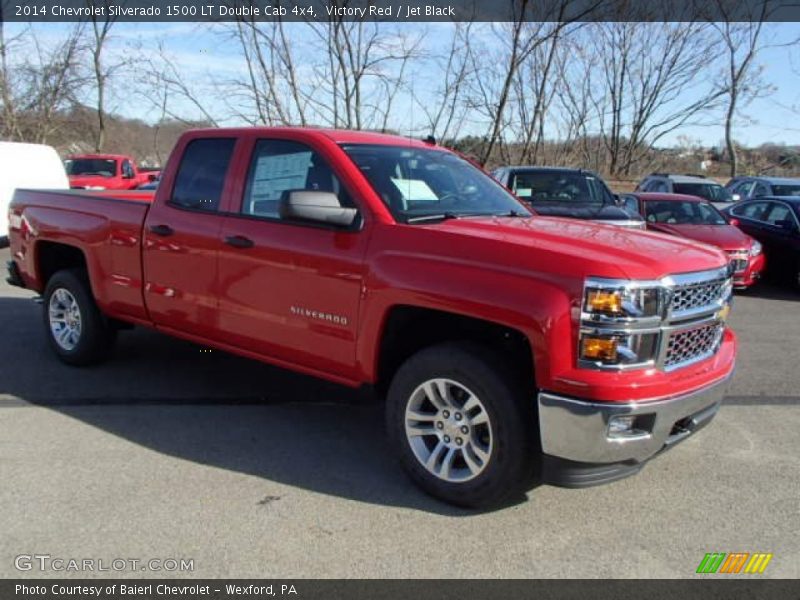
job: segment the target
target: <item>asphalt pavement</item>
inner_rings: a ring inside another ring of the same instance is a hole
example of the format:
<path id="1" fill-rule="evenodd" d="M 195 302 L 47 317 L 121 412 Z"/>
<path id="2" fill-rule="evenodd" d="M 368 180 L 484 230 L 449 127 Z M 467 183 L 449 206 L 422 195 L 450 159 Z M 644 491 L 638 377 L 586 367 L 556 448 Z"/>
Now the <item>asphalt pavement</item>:
<path id="1" fill-rule="evenodd" d="M 540 486 L 506 508 L 480 513 L 456 509 L 426 497 L 406 479 L 387 449 L 380 406 L 351 391 L 254 362 L 202 348 L 141 329 L 123 333 L 109 362 L 83 370 L 60 364 L 45 345 L 41 312 L 29 292 L 0 284 L 0 577 L 131 576 L 333 578 L 593 577 L 690 578 L 707 552 L 768 552 L 774 555 L 762 577 L 800 577 L 800 295 L 768 285 L 737 295 L 731 322 L 742 342 L 737 371 L 722 410 L 708 428 L 647 465 L 639 475 L 613 484 L 579 491 Z M 28 555 L 48 555 L 51 559 L 110 561 L 192 560 L 192 571 L 142 571 L 142 566 L 101 572 L 18 570 Z"/>

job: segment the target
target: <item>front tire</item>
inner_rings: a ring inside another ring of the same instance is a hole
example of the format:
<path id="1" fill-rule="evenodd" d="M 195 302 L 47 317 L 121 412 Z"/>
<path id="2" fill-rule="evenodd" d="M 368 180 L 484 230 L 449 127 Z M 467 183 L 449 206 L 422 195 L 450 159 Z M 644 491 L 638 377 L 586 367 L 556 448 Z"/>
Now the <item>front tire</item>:
<path id="1" fill-rule="evenodd" d="M 422 350 L 407 360 L 396 373 L 389 390 L 386 410 L 388 437 L 404 468 L 414 482 L 431 495 L 448 503 L 471 508 L 487 508 L 501 504 L 513 494 L 522 492 L 530 477 L 536 456 L 533 400 L 526 397 L 525 388 L 505 365 L 494 357 L 491 349 L 468 343 L 446 343 Z"/>
<path id="2" fill-rule="evenodd" d="M 44 293 L 43 317 L 49 344 L 60 360 L 70 365 L 79 366 L 94 364 L 103 360 L 107 357 L 115 338 L 115 330 L 109 326 L 107 320 L 97 307 L 92 294 L 86 273 L 77 269 L 57 271 L 49 280 Z"/>

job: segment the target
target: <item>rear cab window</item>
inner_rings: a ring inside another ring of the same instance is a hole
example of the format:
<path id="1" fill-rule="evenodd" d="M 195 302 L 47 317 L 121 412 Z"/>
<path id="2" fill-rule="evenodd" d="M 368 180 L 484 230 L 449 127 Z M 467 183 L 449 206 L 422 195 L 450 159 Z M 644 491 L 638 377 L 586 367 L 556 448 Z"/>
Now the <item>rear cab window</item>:
<path id="1" fill-rule="evenodd" d="M 187 145 L 178 168 L 174 185 L 168 204 L 179 208 L 207 212 L 214 212 L 218 210 L 236 140 L 232 138 L 206 138 L 193 140 Z"/>

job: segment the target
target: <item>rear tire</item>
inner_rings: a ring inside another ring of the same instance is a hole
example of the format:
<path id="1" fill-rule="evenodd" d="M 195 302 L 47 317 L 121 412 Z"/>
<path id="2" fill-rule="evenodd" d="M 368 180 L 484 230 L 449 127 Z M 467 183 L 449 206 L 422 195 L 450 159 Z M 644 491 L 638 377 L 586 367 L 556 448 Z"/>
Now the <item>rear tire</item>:
<path id="1" fill-rule="evenodd" d="M 448 503 L 471 508 L 488 508 L 499 505 L 515 494 L 521 494 L 530 482 L 537 455 L 533 398 L 527 397 L 526 388 L 503 363 L 494 356 L 491 349 L 470 343 L 446 343 L 422 350 L 407 360 L 396 373 L 388 393 L 386 411 L 388 437 L 404 468 L 413 481 L 427 493 Z"/>
<path id="2" fill-rule="evenodd" d="M 94 364 L 106 359 L 115 339 L 115 332 L 97 306 L 93 297 L 86 272 L 79 269 L 57 271 L 49 280 L 44 293 L 43 316 L 47 338 L 52 349 L 61 360 L 69 365 L 80 366 Z"/>

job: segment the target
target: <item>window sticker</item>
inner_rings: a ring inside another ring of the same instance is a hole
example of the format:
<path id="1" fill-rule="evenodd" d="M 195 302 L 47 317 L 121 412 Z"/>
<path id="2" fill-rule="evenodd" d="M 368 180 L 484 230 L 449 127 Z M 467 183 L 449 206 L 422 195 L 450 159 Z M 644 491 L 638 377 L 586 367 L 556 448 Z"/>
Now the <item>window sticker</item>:
<path id="1" fill-rule="evenodd" d="M 425 181 L 417 179 L 404 179 L 391 177 L 391 180 L 393 184 L 402 195 L 406 201 L 438 201 L 439 199 Z"/>
<path id="2" fill-rule="evenodd" d="M 262 155 L 257 158 L 253 180 L 251 196 L 251 201 L 279 200 L 282 193 L 287 190 L 304 189 L 311 164 L 311 151 L 279 155 Z"/>

